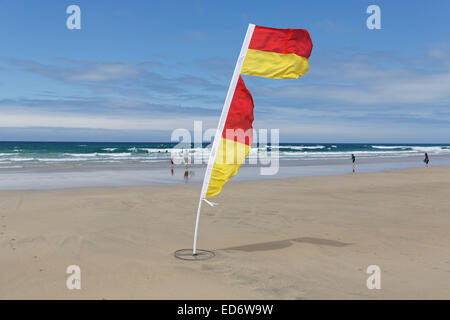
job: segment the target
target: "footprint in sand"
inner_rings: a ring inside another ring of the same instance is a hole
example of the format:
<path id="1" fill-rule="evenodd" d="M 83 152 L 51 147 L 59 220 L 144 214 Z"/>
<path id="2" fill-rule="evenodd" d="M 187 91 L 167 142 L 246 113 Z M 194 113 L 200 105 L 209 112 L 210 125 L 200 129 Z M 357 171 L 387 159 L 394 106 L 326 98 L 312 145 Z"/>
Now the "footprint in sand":
<path id="1" fill-rule="evenodd" d="M 15 238 L 11 238 L 10 241 L 10 245 L 12 249 L 12 250 L 16 250 L 15 246 L 14 248 L 14 243 L 13 243 L 15 240 Z"/>

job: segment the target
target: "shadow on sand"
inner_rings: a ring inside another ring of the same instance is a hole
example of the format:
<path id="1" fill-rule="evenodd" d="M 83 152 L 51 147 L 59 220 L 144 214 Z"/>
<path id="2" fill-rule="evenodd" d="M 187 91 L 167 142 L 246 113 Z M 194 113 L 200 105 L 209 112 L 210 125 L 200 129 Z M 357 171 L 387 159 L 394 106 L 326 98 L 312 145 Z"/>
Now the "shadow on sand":
<path id="1" fill-rule="evenodd" d="M 318 245 L 330 246 L 337 247 L 341 247 L 351 245 L 351 243 L 346 243 L 338 241 L 326 239 L 319 238 L 305 237 L 299 237 L 301 238 L 296 238 L 278 241 L 266 242 L 246 245 L 227 248 L 221 250 L 235 250 L 249 252 L 261 251 L 282 249 L 290 246 L 294 243 L 304 243 Z"/>

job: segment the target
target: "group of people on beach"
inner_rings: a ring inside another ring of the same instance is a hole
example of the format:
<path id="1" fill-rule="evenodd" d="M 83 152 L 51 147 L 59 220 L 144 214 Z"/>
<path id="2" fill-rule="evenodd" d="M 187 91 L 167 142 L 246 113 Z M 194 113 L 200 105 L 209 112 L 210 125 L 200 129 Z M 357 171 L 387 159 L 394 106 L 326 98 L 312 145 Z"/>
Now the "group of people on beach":
<path id="1" fill-rule="evenodd" d="M 352 164 L 352 172 L 355 172 L 356 170 L 356 158 L 354 154 L 352 152 L 351 156 Z M 427 153 L 425 153 L 425 157 L 423 161 L 424 161 L 426 169 L 427 168 L 429 167 L 429 161 L 430 161 L 429 157 Z"/>

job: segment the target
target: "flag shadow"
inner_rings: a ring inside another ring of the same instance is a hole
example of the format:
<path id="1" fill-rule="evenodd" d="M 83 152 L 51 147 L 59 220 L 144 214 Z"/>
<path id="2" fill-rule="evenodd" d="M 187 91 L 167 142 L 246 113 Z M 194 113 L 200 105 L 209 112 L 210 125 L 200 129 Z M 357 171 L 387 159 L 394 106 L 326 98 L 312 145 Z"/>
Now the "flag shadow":
<path id="1" fill-rule="evenodd" d="M 265 242 L 227 248 L 221 250 L 233 250 L 249 252 L 261 251 L 276 250 L 286 248 L 291 246 L 295 243 L 304 243 L 317 245 L 337 247 L 342 247 L 352 245 L 352 243 L 347 243 L 334 240 L 320 238 L 306 237 L 299 237 L 301 238 L 296 238 L 278 241 Z"/>

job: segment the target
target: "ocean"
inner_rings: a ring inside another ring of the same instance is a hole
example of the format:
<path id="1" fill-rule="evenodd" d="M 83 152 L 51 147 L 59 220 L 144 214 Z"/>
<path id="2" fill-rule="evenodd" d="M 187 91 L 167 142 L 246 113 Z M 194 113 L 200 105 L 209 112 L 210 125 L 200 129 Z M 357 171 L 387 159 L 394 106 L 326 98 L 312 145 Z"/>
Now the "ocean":
<path id="1" fill-rule="evenodd" d="M 151 142 L 147 143 L 121 142 L 114 143 L 92 142 L 0 142 L 0 169 L 15 168 L 73 166 L 119 164 L 167 164 L 171 158 L 183 158 L 184 153 L 188 150 L 190 157 L 201 156 L 206 162 L 209 154 L 209 147 L 206 143 L 201 147 L 185 145 L 181 147 L 175 143 L 167 143 Z M 353 152 L 357 158 L 365 158 L 408 157 L 422 155 L 426 152 L 431 156 L 438 155 L 450 155 L 450 144 L 400 144 L 348 143 L 343 144 L 335 143 L 282 143 L 278 146 L 267 146 L 253 147 L 250 153 L 250 158 L 257 156 L 258 152 L 278 150 L 280 160 L 311 160 L 348 159 Z"/>

